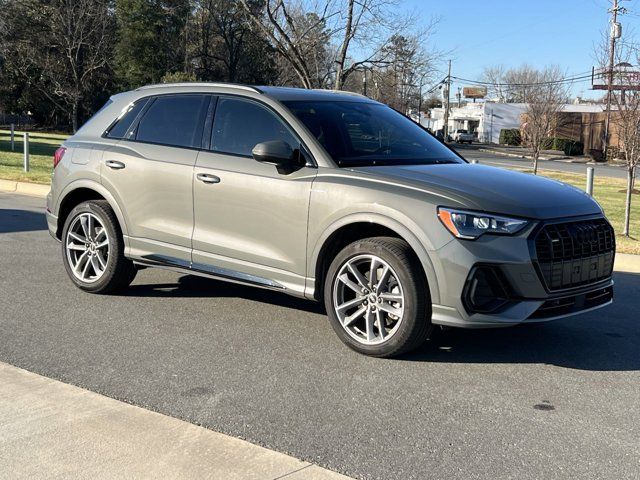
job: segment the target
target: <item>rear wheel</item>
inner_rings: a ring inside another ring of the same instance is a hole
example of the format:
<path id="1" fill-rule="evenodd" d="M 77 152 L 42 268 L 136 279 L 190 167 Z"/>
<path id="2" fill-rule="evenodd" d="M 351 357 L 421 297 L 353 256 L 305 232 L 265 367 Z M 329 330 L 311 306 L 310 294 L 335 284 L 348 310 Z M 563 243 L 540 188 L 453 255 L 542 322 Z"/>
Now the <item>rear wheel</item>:
<path id="1" fill-rule="evenodd" d="M 136 274 L 136 269 L 133 263 L 124 257 L 124 244 L 121 231 L 115 215 L 108 202 L 101 200 L 92 200 L 80 204 L 71 211 L 65 222 L 62 235 L 62 249 L 63 261 L 68 274 L 74 284 L 83 290 L 94 293 L 109 293 L 128 286 L 133 280 Z"/>
<path id="2" fill-rule="evenodd" d="M 393 357 L 414 349 L 426 340 L 432 328 L 430 320 L 431 312 L 428 288 L 417 259 L 407 243 L 400 239 L 391 237 L 375 237 L 354 242 L 339 253 L 331 264 L 325 281 L 324 298 L 326 307 L 332 326 L 341 340 L 357 352 L 378 357 Z"/>

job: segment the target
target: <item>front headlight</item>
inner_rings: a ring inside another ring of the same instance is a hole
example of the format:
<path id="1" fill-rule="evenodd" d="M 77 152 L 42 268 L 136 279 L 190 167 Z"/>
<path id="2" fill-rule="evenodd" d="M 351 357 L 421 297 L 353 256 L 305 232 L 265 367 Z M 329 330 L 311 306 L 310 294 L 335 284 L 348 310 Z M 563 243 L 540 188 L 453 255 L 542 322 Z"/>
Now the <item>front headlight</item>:
<path id="1" fill-rule="evenodd" d="M 438 217 L 443 224 L 455 237 L 463 239 L 476 239 L 486 233 L 513 235 L 521 230 L 530 222 L 526 220 L 507 217 L 490 214 L 438 207 Z"/>

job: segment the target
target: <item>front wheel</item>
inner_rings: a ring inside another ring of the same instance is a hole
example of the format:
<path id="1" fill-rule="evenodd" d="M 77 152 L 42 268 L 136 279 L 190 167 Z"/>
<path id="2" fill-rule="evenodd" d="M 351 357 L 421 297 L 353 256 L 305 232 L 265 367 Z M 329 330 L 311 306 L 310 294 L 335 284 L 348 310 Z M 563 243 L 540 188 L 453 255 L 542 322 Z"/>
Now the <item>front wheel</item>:
<path id="1" fill-rule="evenodd" d="M 430 297 L 427 284 L 417 258 L 407 243 L 401 239 L 390 237 L 376 237 L 357 241 L 344 248 L 331 263 L 325 282 L 324 299 L 329 318 L 333 328 L 341 340 L 351 348 L 361 353 L 378 357 L 393 357 L 409 351 L 424 343 L 432 329 Z"/>
<path id="2" fill-rule="evenodd" d="M 128 286 L 133 280 L 136 274 L 136 269 L 133 263 L 124 256 L 124 244 L 121 231 L 115 215 L 108 202 L 100 200 L 92 200 L 80 204 L 71 211 L 65 222 L 62 235 L 62 253 L 64 265 L 70 278 L 80 289 L 94 293 L 109 293 Z"/>

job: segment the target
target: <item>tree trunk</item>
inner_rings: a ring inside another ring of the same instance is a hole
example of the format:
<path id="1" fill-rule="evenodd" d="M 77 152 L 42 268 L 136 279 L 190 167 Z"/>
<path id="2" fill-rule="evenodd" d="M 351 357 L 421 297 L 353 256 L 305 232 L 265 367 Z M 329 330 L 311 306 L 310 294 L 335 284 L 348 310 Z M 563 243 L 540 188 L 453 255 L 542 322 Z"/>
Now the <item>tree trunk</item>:
<path id="1" fill-rule="evenodd" d="M 353 12 L 355 0 L 349 0 L 348 4 L 347 21 L 345 28 L 344 36 L 342 44 L 340 48 L 337 64 L 336 78 L 334 88 L 336 90 L 341 90 L 344 82 L 344 68 L 348 50 L 352 35 L 353 21 Z"/>
<path id="2" fill-rule="evenodd" d="M 633 169 L 627 169 L 627 186 L 625 208 L 625 213 L 623 233 L 624 236 L 630 236 L 630 231 L 629 233 L 630 225 L 630 221 L 631 203 L 633 187 Z"/>
<path id="3" fill-rule="evenodd" d="M 79 98 L 74 98 L 72 106 L 72 113 L 71 117 L 72 125 L 72 129 L 74 134 L 77 132 L 78 128 L 79 103 Z"/>
<path id="4" fill-rule="evenodd" d="M 534 148 L 533 153 L 533 174 L 536 175 L 537 175 L 538 168 L 538 164 L 539 152 L 538 150 Z"/>

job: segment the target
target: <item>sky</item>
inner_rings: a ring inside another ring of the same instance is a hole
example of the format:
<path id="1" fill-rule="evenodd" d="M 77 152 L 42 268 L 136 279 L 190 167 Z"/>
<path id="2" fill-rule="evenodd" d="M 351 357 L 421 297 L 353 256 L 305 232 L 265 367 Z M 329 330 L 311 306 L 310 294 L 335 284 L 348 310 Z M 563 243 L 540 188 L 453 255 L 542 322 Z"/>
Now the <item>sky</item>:
<path id="1" fill-rule="evenodd" d="M 603 29 L 608 29 L 610 1 L 604 0 L 458 0 L 454 2 L 445 0 L 403 0 L 402 6 L 418 15 L 418 22 L 428 23 L 430 18 L 436 17 L 440 19 L 430 40 L 438 51 L 446 51 L 445 59 L 452 58 L 452 76 L 480 80 L 485 66 L 503 65 L 507 68 L 520 66 L 524 63 L 540 68 L 556 63 L 570 76 L 590 72 L 594 62 L 594 44 L 598 43 Z M 620 2 L 630 13 L 618 17 L 623 27 L 623 37 L 634 36 L 640 40 L 640 0 L 629 0 Z M 579 95 L 586 98 L 598 98 L 602 93 L 590 91 L 590 80 L 572 85 L 571 96 Z M 446 60 L 439 67 L 443 78 L 446 74 Z M 454 85 L 453 91 L 463 83 Z"/>

